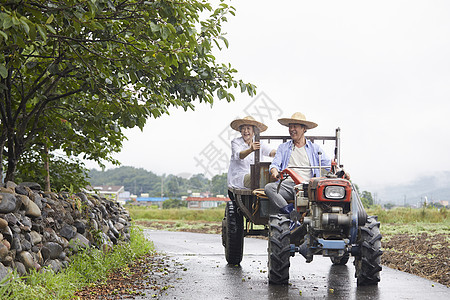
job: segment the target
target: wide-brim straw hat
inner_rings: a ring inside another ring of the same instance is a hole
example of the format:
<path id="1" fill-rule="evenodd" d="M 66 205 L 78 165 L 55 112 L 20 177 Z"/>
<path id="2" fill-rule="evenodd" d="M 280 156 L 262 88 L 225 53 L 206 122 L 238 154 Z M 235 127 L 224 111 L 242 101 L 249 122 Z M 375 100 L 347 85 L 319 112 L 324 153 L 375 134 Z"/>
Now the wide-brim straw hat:
<path id="1" fill-rule="evenodd" d="M 268 127 L 264 124 L 255 120 L 254 118 L 250 116 L 247 116 L 241 119 L 237 119 L 231 122 L 230 124 L 231 128 L 237 131 L 239 131 L 239 127 L 242 125 L 249 125 L 256 126 L 260 131 L 261 132 L 266 131 Z"/>
<path id="2" fill-rule="evenodd" d="M 289 126 L 289 124 L 299 124 L 304 125 L 308 128 L 306 129 L 311 129 L 316 127 L 319 125 L 314 122 L 310 121 L 307 121 L 305 115 L 300 112 L 296 112 L 290 117 L 292 118 L 284 118 L 278 119 L 278 122 L 283 125 L 285 126 Z"/>

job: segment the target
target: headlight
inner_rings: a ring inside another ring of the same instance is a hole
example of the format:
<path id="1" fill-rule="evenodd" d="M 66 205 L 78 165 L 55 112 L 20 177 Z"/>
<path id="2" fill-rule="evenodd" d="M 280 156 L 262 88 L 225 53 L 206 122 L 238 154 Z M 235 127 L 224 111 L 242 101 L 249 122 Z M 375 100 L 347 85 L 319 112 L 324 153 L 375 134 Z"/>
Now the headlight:
<path id="1" fill-rule="evenodd" d="M 324 192 L 325 197 L 329 199 L 343 199 L 345 196 L 345 188 L 342 186 L 326 186 Z"/>

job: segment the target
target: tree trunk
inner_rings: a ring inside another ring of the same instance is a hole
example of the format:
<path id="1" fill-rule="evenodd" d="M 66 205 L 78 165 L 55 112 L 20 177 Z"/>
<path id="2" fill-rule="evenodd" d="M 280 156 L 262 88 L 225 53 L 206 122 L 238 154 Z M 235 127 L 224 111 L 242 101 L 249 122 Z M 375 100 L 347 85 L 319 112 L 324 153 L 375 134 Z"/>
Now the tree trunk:
<path id="1" fill-rule="evenodd" d="M 47 145 L 44 145 L 44 151 L 45 153 L 44 162 L 46 174 L 45 179 L 45 190 L 46 192 L 50 192 L 51 191 L 50 184 L 50 177 L 49 160 L 49 151 Z"/>
<path id="2" fill-rule="evenodd" d="M 8 163 L 6 176 L 4 180 L 4 182 L 10 181 L 14 181 L 15 177 L 15 173 L 17 164 L 17 162 L 14 157 L 14 156 L 10 155 L 12 156 L 8 156 Z"/>
<path id="3" fill-rule="evenodd" d="M 17 139 L 15 134 L 9 133 L 8 134 L 7 142 L 8 154 L 8 164 L 7 171 L 5 179 L 5 182 L 10 181 L 14 181 L 15 179 L 15 175 L 19 159 L 23 152 L 23 143 L 21 139 Z"/>
<path id="4" fill-rule="evenodd" d="M 3 173 L 4 169 L 3 168 L 3 153 L 6 140 L 6 136 L 4 131 L 2 127 L 2 132 L 0 138 L 0 177 L 1 175 L 0 183 L 2 183 L 4 178 Z"/>

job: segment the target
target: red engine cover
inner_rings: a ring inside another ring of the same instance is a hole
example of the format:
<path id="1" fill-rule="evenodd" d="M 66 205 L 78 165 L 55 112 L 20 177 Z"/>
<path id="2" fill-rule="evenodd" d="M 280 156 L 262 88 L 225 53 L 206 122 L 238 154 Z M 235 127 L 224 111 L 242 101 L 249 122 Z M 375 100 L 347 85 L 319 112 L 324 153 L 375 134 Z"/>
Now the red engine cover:
<path id="1" fill-rule="evenodd" d="M 344 179 L 336 178 L 327 178 L 321 177 L 319 178 L 312 178 L 309 183 L 310 196 L 317 201 L 334 202 L 351 202 L 351 190 L 352 192 L 351 184 L 348 180 Z M 345 195 L 344 199 L 329 199 L 325 197 L 324 190 L 328 186 L 340 186 L 344 187 L 345 191 Z"/>

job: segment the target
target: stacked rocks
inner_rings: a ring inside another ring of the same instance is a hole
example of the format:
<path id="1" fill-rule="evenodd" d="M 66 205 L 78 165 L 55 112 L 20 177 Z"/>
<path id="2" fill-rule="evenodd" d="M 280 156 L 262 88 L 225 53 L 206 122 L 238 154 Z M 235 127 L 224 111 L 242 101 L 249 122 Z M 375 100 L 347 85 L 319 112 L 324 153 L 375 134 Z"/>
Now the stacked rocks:
<path id="1" fill-rule="evenodd" d="M 17 185 L 11 181 L 0 187 L 0 281 L 14 269 L 22 276 L 33 269 L 39 271 L 43 267 L 49 266 L 53 271 L 58 272 L 69 263 L 71 254 L 75 253 L 83 248 L 96 247 L 104 251 L 108 251 L 120 241 L 128 242 L 130 238 L 130 231 L 131 219 L 128 213 L 120 204 L 95 195 L 61 193 L 43 192 L 37 183 L 24 183 Z"/>

